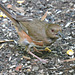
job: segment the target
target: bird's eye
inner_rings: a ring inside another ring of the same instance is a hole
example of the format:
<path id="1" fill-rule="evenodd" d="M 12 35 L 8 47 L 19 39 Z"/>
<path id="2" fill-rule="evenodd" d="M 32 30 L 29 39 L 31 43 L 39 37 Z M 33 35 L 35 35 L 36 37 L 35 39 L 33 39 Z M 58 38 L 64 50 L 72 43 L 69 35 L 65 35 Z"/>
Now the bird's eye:
<path id="1" fill-rule="evenodd" d="M 51 31 L 54 32 L 53 28 Z"/>

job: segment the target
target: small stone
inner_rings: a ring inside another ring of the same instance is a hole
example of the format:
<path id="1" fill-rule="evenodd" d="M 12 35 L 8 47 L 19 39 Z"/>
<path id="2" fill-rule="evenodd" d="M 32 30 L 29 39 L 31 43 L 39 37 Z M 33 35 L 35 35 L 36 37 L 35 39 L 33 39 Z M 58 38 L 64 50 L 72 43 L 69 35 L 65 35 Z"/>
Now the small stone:
<path id="1" fill-rule="evenodd" d="M 9 47 L 13 48 L 14 46 L 15 45 L 9 44 Z"/>
<path id="2" fill-rule="evenodd" d="M 67 36 L 65 39 L 67 40 L 72 38 L 72 36 Z"/>
<path id="3" fill-rule="evenodd" d="M 12 69 L 11 70 L 10 68 L 9 73 L 12 73 Z"/>
<path id="4" fill-rule="evenodd" d="M 30 64 L 32 62 L 28 61 L 27 64 Z"/>
<path id="5" fill-rule="evenodd" d="M 65 26 L 66 27 L 68 27 L 71 23 L 72 22 L 68 22 Z"/>
<path id="6" fill-rule="evenodd" d="M 74 6 L 75 8 L 75 3 Z"/>
<path id="7" fill-rule="evenodd" d="M 58 14 L 62 12 L 63 11 L 59 10 L 55 13 Z"/>
<path id="8" fill-rule="evenodd" d="M 31 72 L 31 69 L 27 69 L 27 72 Z"/>
<path id="9" fill-rule="evenodd" d="M 3 32 L 7 30 L 6 29 L 2 29 Z"/>
<path id="10" fill-rule="evenodd" d="M 9 61 L 13 58 L 10 56 L 9 59 Z"/>
<path id="11" fill-rule="evenodd" d="M 24 65 L 27 66 L 27 63 Z"/>
<path id="12" fill-rule="evenodd" d="M 12 36 L 12 33 L 10 31 L 9 36 Z"/>
<path id="13" fill-rule="evenodd" d="M 16 65 L 12 65 L 12 66 L 9 67 L 12 68 L 16 67 Z"/>
<path id="14" fill-rule="evenodd" d="M 40 68 L 37 66 L 33 66 L 33 70 L 36 71 Z"/>
<path id="15" fill-rule="evenodd" d="M 73 32 L 72 31 L 72 36 L 75 36 L 75 33 Z"/>
<path id="16" fill-rule="evenodd" d="M 7 21 L 7 19 L 3 19 L 3 21 Z"/>
<path id="17" fill-rule="evenodd" d="M 42 70 L 44 69 L 38 71 L 43 74 L 44 71 Z"/>
<path id="18" fill-rule="evenodd" d="M 4 23 L 2 26 L 2 27 L 6 27 Z"/>
<path id="19" fill-rule="evenodd" d="M 69 3 L 70 6 L 73 6 L 73 3 Z"/>
<path id="20" fill-rule="evenodd" d="M 71 73 L 74 72 L 74 69 L 68 71 Z"/>
<path id="21" fill-rule="evenodd" d="M 59 75 L 62 75 L 63 73 L 64 72 L 59 72 Z"/>
<path id="22" fill-rule="evenodd" d="M 20 59 L 23 60 L 23 58 Z"/>
<path id="23" fill-rule="evenodd" d="M 70 64 L 71 67 L 75 66 L 75 64 Z"/>
<path id="24" fill-rule="evenodd" d="M 3 3 L 7 2 L 7 0 L 2 0 Z"/>
<path id="25" fill-rule="evenodd" d="M 30 65 L 26 67 L 29 68 L 31 69 L 33 67 Z"/>

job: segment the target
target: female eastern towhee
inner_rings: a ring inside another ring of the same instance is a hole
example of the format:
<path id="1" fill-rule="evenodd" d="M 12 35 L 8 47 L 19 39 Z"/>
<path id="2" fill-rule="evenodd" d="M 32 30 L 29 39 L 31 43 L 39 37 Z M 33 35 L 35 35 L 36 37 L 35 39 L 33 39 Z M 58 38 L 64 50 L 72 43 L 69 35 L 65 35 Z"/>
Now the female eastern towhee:
<path id="1" fill-rule="evenodd" d="M 47 62 L 46 61 L 40 58 L 33 54 L 30 50 L 31 47 L 38 46 L 48 46 L 52 44 L 52 43 L 56 41 L 56 39 L 60 38 L 59 37 L 58 32 L 61 31 L 61 26 L 56 24 L 50 24 L 44 21 L 39 20 L 35 18 L 28 18 L 24 16 L 16 16 L 10 13 L 9 10 L 0 3 L 0 10 L 2 10 L 11 20 L 13 22 L 17 32 L 19 36 L 19 38 L 18 43 L 23 46 L 27 46 L 26 45 L 28 46 L 27 52 L 28 50 L 28 53 L 32 55 L 38 59 L 43 62 Z"/>

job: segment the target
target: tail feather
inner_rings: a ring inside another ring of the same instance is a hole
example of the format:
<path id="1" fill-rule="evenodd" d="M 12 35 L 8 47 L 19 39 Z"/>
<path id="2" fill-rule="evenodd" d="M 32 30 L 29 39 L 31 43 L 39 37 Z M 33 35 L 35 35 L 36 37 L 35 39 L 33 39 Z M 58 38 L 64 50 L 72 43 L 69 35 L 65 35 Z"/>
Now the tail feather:
<path id="1" fill-rule="evenodd" d="M 14 23 L 17 25 L 18 23 L 15 18 L 16 18 L 15 15 L 11 14 L 8 9 L 1 4 L 1 1 L 0 4 L 0 9 L 3 13 L 4 11 L 5 16 L 6 14 L 8 18 L 9 17 L 13 22 Z"/>

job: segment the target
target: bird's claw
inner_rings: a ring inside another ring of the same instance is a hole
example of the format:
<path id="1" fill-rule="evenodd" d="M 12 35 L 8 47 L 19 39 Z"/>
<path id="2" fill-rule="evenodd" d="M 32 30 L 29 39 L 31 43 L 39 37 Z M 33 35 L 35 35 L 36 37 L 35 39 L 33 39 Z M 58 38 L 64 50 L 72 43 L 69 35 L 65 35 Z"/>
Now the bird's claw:
<path id="1" fill-rule="evenodd" d="M 42 59 L 31 52 L 29 51 L 28 53 L 32 55 L 32 56 L 36 58 L 41 62 L 44 64 L 48 63 L 48 61 L 44 59 Z"/>

